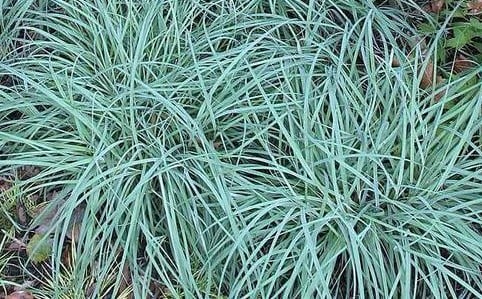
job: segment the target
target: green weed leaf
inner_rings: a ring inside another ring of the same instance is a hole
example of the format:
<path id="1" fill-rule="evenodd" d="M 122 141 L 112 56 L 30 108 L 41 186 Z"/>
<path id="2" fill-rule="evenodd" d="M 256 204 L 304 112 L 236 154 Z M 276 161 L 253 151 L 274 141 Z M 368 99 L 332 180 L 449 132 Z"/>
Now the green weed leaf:
<path id="1" fill-rule="evenodd" d="M 43 262 L 49 258 L 52 252 L 52 240 L 48 238 L 45 238 L 45 236 L 40 234 L 35 234 L 30 240 L 27 245 L 26 250 L 28 255 L 31 260 L 37 263 Z"/>
<path id="2" fill-rule="evenodd" d="M 447 46 L 451 48 L 460 49 L 469 43 L 474 36 L 475 32 L 469 27 L 465 27 L 459 26 L 461 27 L 456 27 L 453 29 L 454 33 L 454 37 L 448 40 L 447 42 Z"/>

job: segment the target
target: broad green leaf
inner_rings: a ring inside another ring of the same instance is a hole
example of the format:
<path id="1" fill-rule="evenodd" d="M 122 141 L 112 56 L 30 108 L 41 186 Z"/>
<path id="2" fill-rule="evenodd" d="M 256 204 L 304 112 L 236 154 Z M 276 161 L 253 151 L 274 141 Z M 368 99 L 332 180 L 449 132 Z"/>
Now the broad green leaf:
<path id="1" fill-rule="evenodd" d="M 470 25 L 473 30 L 479 32 L 479 33 L 482 32 L 482 22 L 479 20 L 475 18 L 471 18 L 470 21 Z"/>
<path id="2" fill-rule="evenodd" d="M 26 250 L 28 257 L 33 261 L 37 263 L 43 262 L 49 258 L 52 252 L 52 240 L 49 238 L 45 238 L 45 236 L 40 234 L 35 234 L 29 241 L 27 245 Z"/>
<path id="3" fill-rule="evenodd" d="M 454 37 L 448 40 L 447 42 L 447 46 L 451 48 L 459 49 L 467 45 L 474 36 L 474 32 L 469 28 L 471 27 L 456 27 L 453 29 L 454 33 Z"/>

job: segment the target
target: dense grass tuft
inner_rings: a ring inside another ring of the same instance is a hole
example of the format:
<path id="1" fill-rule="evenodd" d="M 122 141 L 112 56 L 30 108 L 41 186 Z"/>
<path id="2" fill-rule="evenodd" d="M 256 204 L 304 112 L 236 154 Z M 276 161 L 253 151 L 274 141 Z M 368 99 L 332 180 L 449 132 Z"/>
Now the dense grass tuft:
<path id="1" fill-rule="evenodd" d="M 60 209 L 51 231 L 56 236 L 50 281 L 51 296 L 62 296 L 62 249 L 72 218 L 81 215 L 81 227 L 73 248 L 76 257 L 69 294 L 100 296 L 108 286 L 91 281 L 123 280 L 121 270 L 113 279 L 111 270 L 128 266 L 137 298 L 148 298 L 155 280 L 174 298 L 225 296 L 232 298 L 411 298 L 481 296 L 482 225 L 482 83 L 466 84 L 478 76 L 477 70 L 445 82 L 445 86 L 423 91 L 419 87 L 423 68 L 429 61 L 421 58 L 422 48 L 409 43 L 414 31 L 399 11 L 374 6 L 370 1 L 102 1 L 55 1 L 4 1 L 2 28 L 16 28 L 0 36 L 25 50 L 19 51 L 2 43 L 5 54 L 0 62 L 0 75 L 10 82 L 0 87 L 0 167 L 4 173 L 25 165 L 38 166 L 42 171 L 24 186 L 24 193 L 57 191 L 52 207 Z M 402 63 L 398 68 L 391 65 L 393 56 Z M 424 58 L 436 51 L 429 47 Z M 446 93 L 436 102 L 441 90 Z"/>

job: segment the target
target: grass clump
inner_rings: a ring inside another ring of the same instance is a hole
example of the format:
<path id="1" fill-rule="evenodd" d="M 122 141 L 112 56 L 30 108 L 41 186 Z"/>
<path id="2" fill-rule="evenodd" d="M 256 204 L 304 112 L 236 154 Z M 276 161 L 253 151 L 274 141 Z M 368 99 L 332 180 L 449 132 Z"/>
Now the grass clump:
<path id="1" fill-rule="evenodd" d="M 374 6 L 370 1 L 349 2 L 285 1 L 95 1 L 22 1 L 23 5 L 4 4 L 3 9 L 16 16 L 15 28 L 35 38 L 9 37 L 25 46 L 26 53 L 9 52 L 0 63 L 0 74 L 10 80 L 0 87 L 0 167 L 4 173 L 28 164 L 41 170 L 20 186 L 25 194 L 39 192 L 51 203 L 31 226 L 41 226 L 53 239 L 53 253 L 48 264 L 49 289 L 52 297 L 64 295 L 65 243 L 71 243 L 75 264 L 69 266 L 69 293 L 104 297 L 106 288 L 101 281 L 113 281 L 108 291 L 118 295 L 128 283 L 138 299 L 166 295 L 176 298 L 287 298 L 334 297 L 387 298 L 480 296 L 482 181 L 481 132 L 482 85 L 478 82 L 480 67 L 433 88 L 420 88 L 430 56 L 436 55 L 435 48 L 408 47 L 415 32 L 399 10 Z M 111 269 L 122 269 L 114 278 Z M 400 66 L 392 65 L 395 56 Z"/>

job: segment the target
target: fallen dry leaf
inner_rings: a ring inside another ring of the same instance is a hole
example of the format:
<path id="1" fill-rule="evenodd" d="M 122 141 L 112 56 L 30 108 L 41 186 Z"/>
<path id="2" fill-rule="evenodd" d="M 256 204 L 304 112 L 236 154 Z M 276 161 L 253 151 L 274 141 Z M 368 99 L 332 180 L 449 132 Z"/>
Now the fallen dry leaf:
<path id="1" fill-rule="evenodd" d="M 434 71 L 434 66 L 432 62 L 429 62 L 426 67 L 422 76 L 421 82 L 420 83 L 420 87 L 424 89 L 425 89 L 432 86 L 433 85 Z"/>
<path id="2" fill-rule="evenodd" d="M 16 291 L 6 296 L 5 299 L 34 299 L 34 298 L 32 294 L 26 291 Z"/>
<path id="3" fill-rule="evenodd" d="M 394 67 L 399 67 L 401 64 L 399 60 L 395 57 L 393 57 L 391 61 L 391 66 Z"/>
<path id="4" fill-rule="evenodd" d="M 132 278 L 130 274 L 130 270 L 129 266 L 127 262 L 125 262 L 122 271 L 122 279 L 120 283 L 117 299 L 118 298 L 132 299 L 133 295 L 131 291 Z"/>
<path id="5" fill-rule="evenodd" d="M 0 177 L 0 192 L 9 190 L 12 186 L 12 184 L 11 180 L 5 177 L 1 176 Z"/>
<path id="6" fill-rule="evenodd" d="M 467 3 L 467 6 L 469 13 L 476 14 L 481 13 L 482 11 L 482 0 L 472 0 Z"/>
<path id="7" fill-rule="evenodd" d="M 435 102 L 439 102 L 439 101 L 444 95 L 447 90 L 447 88 L 443 88 L 440 92 L 437 93 L 434 97 Z M 437 76 L 437 84 L 441 84 L 445 82 L 445 81 L 441 76 Z"/>
<path id="8" fill-rule="evenodd" d="M 18 239 L 14 238 L 12 238 L 12 244 L 11 242 L 7 248 L 7 250 L 14 251 L 18 251 L 26 249 L 26 244 L 22 241 Z"/>
<path id="9" fill-rule="evenodd" d="M 427 5 L 423 6 L 424 11 L 431 13 L 440 13 L 444 7 L 445 5 L 445 0 L 431 0 Z"/>
<path id="10" fill-rule="evenodd" d="M 128 289 L 128 288 L 132 283 L 131 271 L 127 262 L 126 263 L 125 261 L 124 266 L 122 269 L 122 279 L 120 283 L 119 290 L 119 295 L 124 293 L 125 291 L 125 298 L 133 298 Z"/>
<path id="11" fill-rule="evenodd" d="M 420 87 L 424 89 L 426 89 L 435 85 L 437 85 L 441 84 L 445 81 L 440 75 L 436 75 L 436 73 L 435 74 L 435 83 L 434 80 L 434 72 L 437 72 L 436 71 L 434 66 L 432 62 L 430 61 L 427 65 L 423 73 L 421 82 L 420 83 Z M 445 92 L 445 90 L 442 90 L 434 96 L 434 100 L 437 102 L 441 99 Z"/>
<path id="12" fill-rule="evenodd" d="M 38 225 L 35 229 L 35 232 L 41 234 L 48 233 L 53 224 L 57 218 L 59 210 L 65 202 L 65 199 L 60 199 L 56 198 L 51 200 L 54 201 L 45 206 L 40 213 L 36 218 L 35 221 Z"/>
<path id="13" fill-rule="evenodd" d="M 17 213 L 18 219 L 20 224 L 25 225 L 27 224 L 27 214 L 23 205 L 17 205 Z"/>
<path id="14" fill-rule="evenodd" d="M 430 4 L 430 11 L 434 13 L 438 13 L 441 12 L 445 4 L 445 0 L 432 0 Z"/>
<path id="15" fill-rule="evenodd" d="M 53 205 L 45 206 L 45 214 L 44 211 L 37 217 L 36 222 L 37 225 L 34 231 L 39 234 L 45 234 L 49 232 L 55 222 L 58 218 L 58 214 L 62 212 L 62 206 L 67 201 L 63 199 L 54 199 Z M 85 206 L 77 206 L 74 210 L 70 218 L 68 226 L 68 233 L 67 237 L 70 239 L 79 239 L 80 231 L 85 212 Z"/>
<path id="16" fill-rule="evenodd" d="M 23 166 L 18 172 L 18 174 L 19 178 L 23 180 L 32 178 L 39 174 L 40 172 L 40 168 L 36 166 L 26 165 L 28 166 Z"/>
<path id="17" fill-rule="evenodd" d="M 453 66 L 453 71 L 456 73 L 460 73 L 465 71 L 468 70 L 474 66 L 473 62 L 466 57 L 462 55 L 459 55 L 455 60 Z"/>

